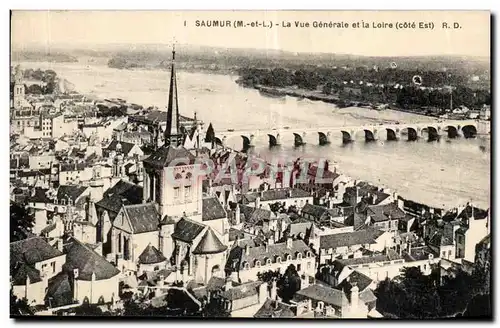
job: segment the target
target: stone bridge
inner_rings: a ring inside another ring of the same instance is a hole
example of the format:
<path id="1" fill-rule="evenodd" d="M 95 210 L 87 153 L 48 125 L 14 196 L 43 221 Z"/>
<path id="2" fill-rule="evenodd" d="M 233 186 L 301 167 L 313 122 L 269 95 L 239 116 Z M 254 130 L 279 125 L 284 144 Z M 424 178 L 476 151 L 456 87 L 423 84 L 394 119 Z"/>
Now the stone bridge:
<path id="1" fill-rule="evenodd" d="M 325 145 L 330 144 L 332 136 L 341 134 L 343 143 L 349 143 L 354 141 L 361 136 L 366 142 L 370 142 L 378 140 L 388 140 L 393 141 L 402 139 L 412 141 L 422 138 L 432 141 L 438 140 L 442 137 L 455 138 L 459 137 L 472 138 L 478 134 L 478 121 L 474 120 L 449 120 L 445 121 L 420 123 L 395 123 L 387 124 L 369 125 L 326 127 L 304 128 L 284 128 L 228 131 L 217 133 L 217 142 L 223 145 L 231 138 L 240 136 L 243 140 L 243 149 L 247 149 L 253 146 L 258 139 L 261 143 L 264 139 L 267 139 L 270 147 L 280 146 L 283 139 L 292 139 L 293 145 L 297 147 L 310 143 Z"/>

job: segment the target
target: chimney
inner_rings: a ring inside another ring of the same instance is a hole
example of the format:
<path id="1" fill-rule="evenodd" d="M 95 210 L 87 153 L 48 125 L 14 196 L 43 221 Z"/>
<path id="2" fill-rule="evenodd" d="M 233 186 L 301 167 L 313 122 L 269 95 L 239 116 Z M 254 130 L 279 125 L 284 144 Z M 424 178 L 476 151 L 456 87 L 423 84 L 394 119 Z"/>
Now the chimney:
<path id="1" fill-rule="evenodd" d="M 269 253 L 269 241 L 267 242 L 265 242 L 265 253 Z"/>
<path id="2" fill-rule="evenodd" d="M 292 189 L 289 189 L 287 193 L 288 198 L 291 198 L 292 196 Z"/>
<path id="3" fill-rule="evenodd" d="M 286 245 L 288 249 L 289 248 L 291 249 L 293 247 L 293 243 L 292 238 L 288 237 L 286 241 Z"/>
<path id="4" fill-rule="evenodd" d="M 372 204 L 375 205 L 378 198 L 379 197 L 375 194 L 373 194 L 372 200 Z"/>
<path id="5" fill-rule="evenodd" d="M 60 238 L 59 239 L 57 242 L 57 249 L 61 252 L 63 252 L 63 244 L 64 246 L 63 240 L 64 239 Z"/>
<path id="6" fill-rule="evenodd" d="M 350 292 L 350 297 L 351 305 L 354 309 L 355 308 L 358 306 L 359 300 L 359 289 L 355 283 L 353 283 Z"/>
<path id="7" fill-rule="evenodd" d="M 277 284 L 276 279 L 273 279 L 271 284 L 270 297 L 272 300 L 276 300 L 277 296 Z"/>
<path id="8" fill-rule="evenodd" d="M 245 250 L 245 255 L 248 256 L 249 256 L 249 248 L 248 243 L 247 246 L 246 244 L 244 248 Z"/>
<path id="9" fill-rule="evenodd" d="M 267 245 L 273 245 L 274 243 L 275 236 L 277 229 L 276 231 L 274 230 L 270 231 L 275 233 L 274 234 L 267 238 L 266 248 L 267 250 Z"/>
<path id="10" fill-rule="evenodd" d="M 255 208 L 259 208 L 260 206 L 260 199 L 261 199 L 259 195 L 257 198 L 256 196 L 255 204 Z"/>
<path id="11" fill-rule="evenodd" d="M 241 216 L 240 218 L 241 214 L 239 205 L 237 202 L 235 210 L 235 225 L 239 225 L 241 222 Z"/>

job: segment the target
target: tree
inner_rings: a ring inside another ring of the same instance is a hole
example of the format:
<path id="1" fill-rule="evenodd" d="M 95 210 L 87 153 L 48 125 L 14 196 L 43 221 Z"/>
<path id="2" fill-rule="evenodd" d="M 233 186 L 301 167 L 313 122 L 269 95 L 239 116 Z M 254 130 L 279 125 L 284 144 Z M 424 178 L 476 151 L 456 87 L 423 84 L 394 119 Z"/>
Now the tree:
<path id="1" fill-rule="evenodd" d="M 300 290 L 301 279 L 296 269 L 295 265 L 290 264 L 283 275 L 278 282 L 277 286 L 278 288 L 278 294 L 284 302 L 289 302 L 293 297 L 298 290 Z"/>
<path id="2" fill-rule="evenodd" d="M 282 275 L 277 271 L 267 270 L 269 271 L 259 272 L 257 275 L 258 279 L 262 281 L 267 283 L 271 283 L 275 279 L 279 281 L 282 277 Z"/>
<path id="3" fill-rule="evenodd" d="M 227 309 L 222 299 L 218 297 L 212 297 L 211 300 L 204 305 L 202 311 L 202 317 L 222 318 L 226 317 L 230 317 L 230 313 Z"/>
<path id="4" fill-rule="evenodd" d="M 17 203 L 11 202 L 10 205 L 10 225 L 11 229 L 10 240 L 12 242 L 24 239 L 28 236 L 28 234 L 31 230 L 34 224 L 34 219 L 32 215 L 27 212 L 26 208 L 21 205 Z"/>
<path id="5" fill-rule="evenodd" d="M 26 299 L 20 299 L 15 296 L 12 289 L 10 289 L 10 316 L 13 317 L 23 316 L 30 315 L 34 315 L 34 314 L 27 302 Z"/>

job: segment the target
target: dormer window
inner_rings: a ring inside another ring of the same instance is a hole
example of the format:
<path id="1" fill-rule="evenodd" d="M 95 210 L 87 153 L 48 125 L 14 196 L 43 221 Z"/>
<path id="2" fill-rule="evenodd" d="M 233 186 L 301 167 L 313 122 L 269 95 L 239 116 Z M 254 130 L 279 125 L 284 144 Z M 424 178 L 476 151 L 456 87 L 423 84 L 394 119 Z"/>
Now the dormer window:
<path id="1" fill-rule="evenodd" d="M 299 260 L 303 259 L 302 258 L 302 253 L 297 253 L 296 259 L 297 258 Z"/>
<path id="2" fill-rule="evenodd" d="M 179 180 L 182 179 L 182 175 L 179 173 L 175 175 L 175 180 Z"/>
<path id="3" fill-rule="evenodd" d="M 244 268 L 245 270 L 249 270 L 249 263 L 247 262 L 244 263 Z"/>
<path id="4" fill-rule="evenodd" d="M 312 254 L 309 250 L 306 255 L 308 258 L 312 257 Z"/>
<path id="5" fill-rule="evenodd" d="M 277 263 L 281 263 L 282 262 L 282 258 L 279 256 L 277 256 L 276 261 Z"/>
<path id="6" fill-rule="evenodd" d="M 287 255 L 286 257 L 287 261 L 291 261 L 292 259 L 291 255 Z"/>
<path id="7" fill-rule="evenodd" d="M 266 262 L 267 265 L 271 265 L 271 259 L 267 259 Z"/>
<path id="8" fill-rule="evenodd" d="M 65 199 L 61 199 L 61 205 L 65 205 L 66 203 Z"/>
<path id="9" fill-rule="evenodd" d="M 260 267 L 261 265 L 261 263 L 258 259 L 255 263 L 256 268 L 257 267 Z"/>
<path id="10" fill-rule="evenodd" d="M 73 205 L 73 203 L 72 199 L 68 199 L 68 205 Z"/>

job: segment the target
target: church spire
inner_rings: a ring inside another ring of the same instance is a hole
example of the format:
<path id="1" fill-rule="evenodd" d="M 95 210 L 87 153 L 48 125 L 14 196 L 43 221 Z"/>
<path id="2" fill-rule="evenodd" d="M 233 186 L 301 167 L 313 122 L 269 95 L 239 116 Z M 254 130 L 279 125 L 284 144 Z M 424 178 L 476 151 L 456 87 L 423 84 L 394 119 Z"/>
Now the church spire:
<path id="1" fill-rule="evenodd" d="M 165 134 L 165 145 L 179 146 L 182 142 L 182 135 L 180 130 L 179 121 L 179 116 L 178 99 L 176 78 L 175 65 L 175 44 L 172 51 L 172 56 L 171 73 L 167 112 L 168 116 L 167 120 L 167 124 Z"/>

